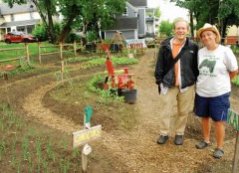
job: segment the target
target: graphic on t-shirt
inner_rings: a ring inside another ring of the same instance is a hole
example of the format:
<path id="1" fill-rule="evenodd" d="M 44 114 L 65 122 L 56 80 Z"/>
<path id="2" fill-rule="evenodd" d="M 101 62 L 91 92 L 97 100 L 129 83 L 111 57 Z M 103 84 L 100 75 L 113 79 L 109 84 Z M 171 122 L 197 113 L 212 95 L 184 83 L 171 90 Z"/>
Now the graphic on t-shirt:
<path id="1" fill-rule="evenodd" d="M 200 69 L 204 67 L 208 68 L 209 72 L 212 73 L 214 69 L 216 62 L 215 60 L 210 60 L 206 59 L 204 60 L 203 60 L 199 66 L 199 70 Z"/>

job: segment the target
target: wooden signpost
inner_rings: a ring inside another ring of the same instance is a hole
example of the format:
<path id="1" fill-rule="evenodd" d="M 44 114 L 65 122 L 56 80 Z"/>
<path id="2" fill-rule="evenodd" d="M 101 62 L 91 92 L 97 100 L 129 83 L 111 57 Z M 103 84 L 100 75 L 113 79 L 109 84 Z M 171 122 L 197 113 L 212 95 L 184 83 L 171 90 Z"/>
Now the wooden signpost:
<path id="1" fill-rule="evenodd" d="M 233 168 L 232 173 L 238 173 L 237 168 L 238 168 L 239 152 L 239 114 L 235 112 L 230 109 L 229 108 L 227 119 L 227 123 L 233 126 L 237 131 L 237 135 L 236 139 L 235 150 L 233 162 Z"/>
<path id="2" fill-rule="evenodd" d="M 73 148 L 79 147 L 80 146 L 89 142 L 97 139 L 101 137 L 101 132 L 102 126 L 100 125 L 96 125 L 98 126 L 94 126 L 88 129 L 81 130 L 79 131 L 73 132 Z"/>
<path id="3" fill-rule="evenodd" d="M 93 112 L 93 111 L 92 107 L 88 106 L 87 106 L 84 111 L 85 111 L 84 120 L 84 129 L 79 131 L 74 132 L 72 133 L 73 137 L 73 148 L 79 147 L 80 146 L 84 144 L 81 154 L 82 158 L 82 171 L 85 173 L 87 170 L 87 157 L 92 151 L 92 149 L 88 142 L 95 140 L 101 137 L 102 126 L 100 125 L 95 126 L 91 127 L 90 124 L 90 120 L 92 116 Z"/>

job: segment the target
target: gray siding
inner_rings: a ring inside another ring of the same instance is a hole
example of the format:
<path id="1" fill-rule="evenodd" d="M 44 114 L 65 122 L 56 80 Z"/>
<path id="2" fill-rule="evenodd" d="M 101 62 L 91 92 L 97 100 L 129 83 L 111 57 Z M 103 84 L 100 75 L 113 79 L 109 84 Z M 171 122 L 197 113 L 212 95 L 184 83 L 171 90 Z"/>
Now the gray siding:
<path id="1" fill-rule="evenodd" d="M 126 17 L 137 17 L 137 10 L 136 10 L 132 8 L 130 8 L 132 7 L 128 5 L 127 7 L 128 9 L 128 16 Z"/>
<path id="2" fill-rule="evenodd" d="M 145 9 L 139 9 L 139 16 L 138 31 L 140 37 L 141 37 L 145 36 L 146 32 L 146 19 L 145 21 L 146 17 L 145 14 L 146 16 Z"/>
<path id="3" fill-rule="evenodd" d="M 126 39 L 135 39 L 135 30 L 130 30 L 132 31 L 123 31 L 123 34 Z"/>
<path id="4" fill-rule="evenodd" d="M 30 4 L 30 3 L 18 5 L 19 4 L 14 4 L 12 8 L 9 7 L 7 3 L 3 3 L 1 4 L 0 5 L 0 14 L 2 15 L 6 15 L 20 13 L 30 12 L 37 11 L 36 6 L 35 8 L 34 4 Z"/>
<path id="5" fill-rule="evenodd" d="M 118 30 L 122 32 L 126 39 L 136 39 L 147 36 L 146 35 L 146 14 L 147 0 L 128 0 L 127 4 L 126 2 L 127 10 L 127 16 L 125 15 L 118 16 L 116 19 L 116 23 L 113 26 L 106 28 L 105 33 L 105 35 L 104 33 L 106 39 L 111 38 L 116 30 Z"/>
<path id="6" fill-rule="evenodd" d="M 112 26 L 107 29 L 108 30 L 128 30 L 137 29 L 138 26 L 137 21 L 138 19 L 135 17 L 132 18 L 128 17 L 120 17 L 122 18 L 117 18 L 116 21 L 116 23 Z"/>
<path id="7" fill-rule="evenodd" d="M 146 7 L 147 5 L 147 0 L 129 0 L 127 1 L 133 5 L 133 6 L 138 7 Z M 158 0 L 154 0 L 156 1 Z"/>
<path id="8" fill-rule="evenodd" d="M 126 31 L 121 31 L 123 36 L 126 38 L 124 39 L 138 39 L 136 38 L 135 38 L 136 30 L 124 30 Z M 106 36 L 105 34 L 105 39 L 111 39 L 115 33 L 115 31 L 107 31 L 105 32 Z"/>

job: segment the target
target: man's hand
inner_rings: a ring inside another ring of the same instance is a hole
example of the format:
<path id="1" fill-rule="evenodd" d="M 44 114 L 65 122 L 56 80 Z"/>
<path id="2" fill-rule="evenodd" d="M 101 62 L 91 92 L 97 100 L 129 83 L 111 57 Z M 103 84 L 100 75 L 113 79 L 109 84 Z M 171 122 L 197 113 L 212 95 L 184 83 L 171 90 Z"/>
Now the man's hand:
<path id="1" fill-rule="evenodd" d="M 230 72 L 229 71 L 230 78 L 231 80 L 235 78 L 238 74 L 238 70 Z"/>

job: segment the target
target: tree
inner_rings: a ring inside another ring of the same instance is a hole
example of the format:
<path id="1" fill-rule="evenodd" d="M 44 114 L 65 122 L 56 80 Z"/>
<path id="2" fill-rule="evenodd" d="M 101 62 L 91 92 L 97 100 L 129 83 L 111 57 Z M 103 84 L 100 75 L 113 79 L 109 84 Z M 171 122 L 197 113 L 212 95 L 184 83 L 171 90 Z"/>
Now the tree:
<path id="1" fill-rule="evenodd" d="M 106 29 L 110 26 L 114 24 L 115 18 L 117 16 L 123 13 L 125 9 L 125 0 L 113 0 L 115 1 L 109 0 L 90 0 L 86 1 L 88 2 L 87 6 L 84 9 L 84 15 L 83 13 L 84 19 L 84 26 L 86 29 L 87 30 L 93 30 L 97 33 L 99 33 L 99 30 L 102 29 Z M 92 12 L 92 6 L 94 10 Z"/>
<path id="2" fill-rule="evenodd" d="M 159 30 L 160 34 L 164 35 L 165 36 L 172 36 L 172 32 L 173 24 L 171 23 L 167 20 L 168 21 L 163 21 L 160 23 Z"/>
<path id="3" fill-rule="evenodd" d="M 155 17 L 159 18 L 161 15 L 161 13 L 160 8 L 150 8 L 152 9 L 148 9 L 147 12 L 147 16 L 151 17 Z"/>
<path id="4" fill-rule="evenodd" d="M 218 19 L 218 25 L 220 29 L 220 32 L 222 36 L 222 38 L 225 38 L 226 36 L 226 32 L 228 27 L 234 25 L 239 26 L 239 1 L 237 0 L 227 0 L 221 1 L 219 0 L 220 4 L 219 2 Z M 223 39 L 222 41 L 224 41 Z"/>
<path id="5" fill-rule="evenodd" d="M 154 14 L 154 16 L 159 18 L 161 15 L 161 13 L 160 8 L 156 8 Z"/>
<path id="6" fill-rule="evenodd" d="M 225 38 L 226 34 L 226 30 L 229 26 L 234 25 L 234 24 L 238 26 L 239 22 L 239 1 L 237 0 L 176 0 L 178 6 L 188 9 L 193 18 L 196 19 L 197 25 L 196 23 L 196 28 L 198 28 L 202 27 L 204 23 L 209 23 L 217 25 L 222 36 L 222 38 Z M 191 22 L 194 20 L 192 18 Z"/>
<path id="7" fill-rule="evenodd" d="M 69 33 L 73 28 L 74 27 L 79 27 L 85 32 L 94 30 L 97 34 L 100 28 L 100 27 L 104 29 L 107 26 L 112 25 L 114 19 L 118 14 L 122 14 L 125 8 L 125 0 L 113 0 L 115 1 L 109 0 L 59 0 L 59 5 L 60 11 L 63 15 L 64 17 L 63 28 L 59 38 L 59 41 L 64 41 L 64 40 Z"/>
<path id="8" fill-rule="evenodd" d="M 98 27 L 104 28 L 107 26 L 112 25 L 115 17 L 119 14 L 122 14 L 125 8 L 125 4 L 126 0 L 113 0 L 115 1 L 109 0 L 5 0 L 11 7 L 15 3 L 22 4 L 30 1 L 34 3 L 37 8 L 43 22 L 45 24 L 50 38 L 55 41 L 56 37 L 54 30 L 52 16 L 60 12 L 64 17 L 62 25 L 62 31 L 58 37 L 58 41 L 63 42 L 73 28 L 77 27 L 82 29 L 86 32 L 88 30 L 94 30 L 98 32 L 100 28 Z M 59 7 L 59 12 L 56 11 L 56 7 Z"/>
<path id="9" fill-rule="evenodd" d="M 12 7 L 14 3 L 19 4 L 19 5 L 24 4 L 28 2 L 32 2 L 36 7 L 44 25 L 46 27 L 46 31 L 47 31 L 50 42 L 54 43 L 56 39 L 56 35 L 54 33 L 53 21 L 52 16 L 56 14 L 56 0 L 4 0 L 4 2 L 8 3 L 10 7 Z"/>

